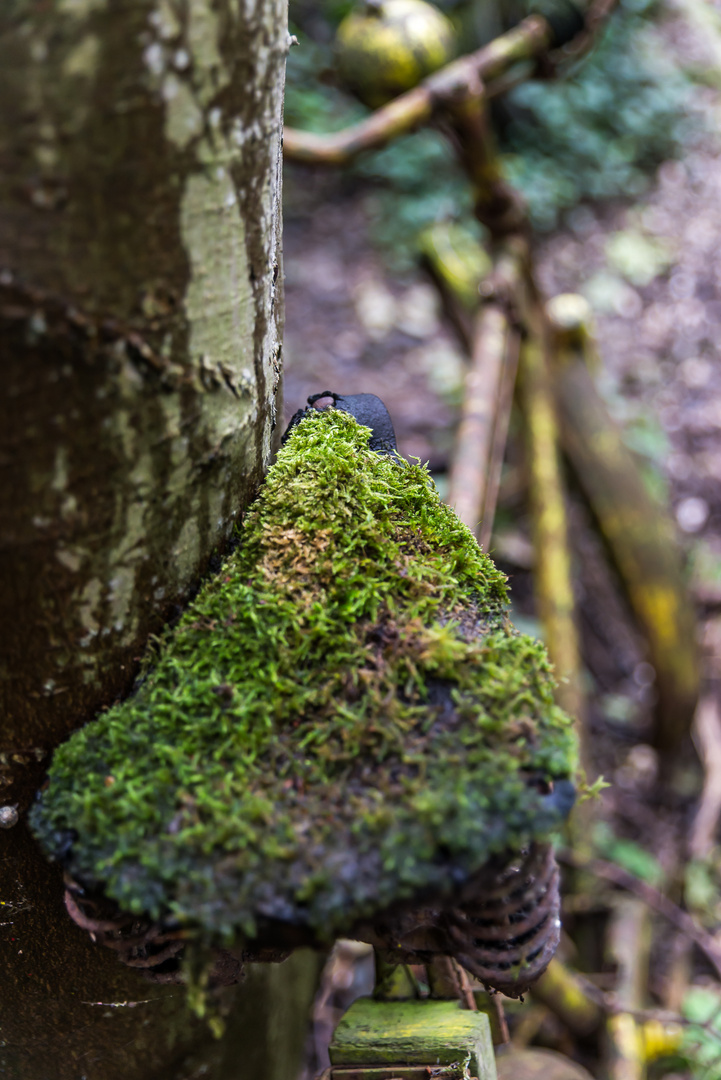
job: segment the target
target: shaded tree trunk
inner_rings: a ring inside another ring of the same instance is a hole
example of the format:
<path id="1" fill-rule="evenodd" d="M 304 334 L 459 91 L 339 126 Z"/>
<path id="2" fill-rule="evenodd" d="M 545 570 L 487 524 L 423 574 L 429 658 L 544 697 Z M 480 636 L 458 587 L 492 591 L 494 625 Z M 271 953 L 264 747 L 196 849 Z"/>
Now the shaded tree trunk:
<path id="1" fill-rule="evenodd" d="M 4 385 L 0 403 L 0 800 L 8 823 L 17 808 L 20 823 L 0 833 L 0 1074 L 16 1079 L 187 1076 L 207 1063 L 205 1075 L 242 1076 L 241 1058 L 277 1041 L 270 1010 L 246 1032 L 231 1023 L 239 1064 L 235 1073 L 227 1046 L 214 1045 L 203 1025 L 188 1018 L 182 988 L 151 985 L 98 948 L 64 914 L 59 873 L 43 861 L 23 822 L 53 747 L 131 687 L 145 643 L 173 615 L 228 540 L 268 466 L 279 395 L 282 304 L 280 262 L 280 129 L 287 28 L 284 0 L 11 0 L 0 14 L 0 349 Z M 267 981 L 283 1008 L 283 979 L 259 971 L 253 975 L 253 1001 Z M 309 997 L 311 963 L 294 958 L 298 998 Z M 265 1075 L 285 1080 L 299 1040 L 297 1023 L 283 1065 Z"/>

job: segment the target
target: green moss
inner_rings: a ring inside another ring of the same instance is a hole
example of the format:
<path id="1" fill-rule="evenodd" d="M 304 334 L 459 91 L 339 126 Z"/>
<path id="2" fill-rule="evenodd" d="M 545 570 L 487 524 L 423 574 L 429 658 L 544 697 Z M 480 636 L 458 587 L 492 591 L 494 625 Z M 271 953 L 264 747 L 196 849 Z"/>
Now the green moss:
<path id="1" fill-rule="evenodd" d="M 102 715 L 55 751 L 49 786 L 32 815 L 33 828 L 50 853 L 75 829 L 69 869 L 86 882 L 98 883 L 127 910 L 174 916 L 201 927 L 209 938 L 253 935 L 263 918 L 280 918 L 330 938 L 360 918 L 422 891 L 448 892 L 496 852 L 550 832 L 560 816 L 539 791 L 539 780 L 570 776 L 576 748 L 569 719 L 553 704 L 553 682 L 542 645 L 512 629 L 506 613 L 506 580 L 438 496 L 424 467 L 369 451 L 367 430 L 346 414 L 332 409 L 311 414 L 292 432 L 243 526 L 240 547 L 205 586 L 160 649 L 156 662 L 133 697 Z"/>

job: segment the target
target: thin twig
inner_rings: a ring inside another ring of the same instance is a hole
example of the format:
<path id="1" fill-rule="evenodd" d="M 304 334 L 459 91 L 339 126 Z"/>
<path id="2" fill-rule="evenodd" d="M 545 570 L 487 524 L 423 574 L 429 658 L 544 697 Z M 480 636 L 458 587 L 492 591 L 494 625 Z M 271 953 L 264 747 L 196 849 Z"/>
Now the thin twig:
<path id="1" fill-rule="evenodd" d="M 693 822 L 689 843 L 689 852 L 695 860 L 707 857 L 714 843 L 721 813 L 721 711 L 716 695 L 710 695 L 701 699 L 697 708 L 694 720 L 693 734 L 704 768 L 704 784 L 699 807 Z"/>
<path id="2" fill-rule="evenodd" d="M 490 1007 L 494 1011 L 500 1044 L 503 1045 L 510 1043 L 510 1035 L 501 994 L 489 994 Z"/>
<path id="3" fill-rule="evenodd" d="M 619 0 L 593 0 L 588 10 L 585 21 L 585 30 L 564 50 L 572 56 L 574 61 L 586 55 L 594 45 L 598 34 L 617 5 Z"/>
<path id="4" fill-rule="evenodd" d="M 458 997 L 461 1003 L 463 1008 L 469 1011 L 478 1011 L 478 1007 L 473 992 L 469 976 L 465 969 L 456 961 L 452 959 L 453 971 L 457 986 Z"/>
<path id="5" fill-rule="evenodd" d="M 637 896 L 617 895 L 609 922 L 606 944 L 606 954 L 617 974 L 614 993 L 619 1009 L 606 1018 L 606 1036 L 605 1045 L 606 1071 L 611 1080 L 644 1080 L 646 1072 L 642 1032 L 633 1012 L 641 1006 L 648 975 L 648 963 L 651 940 L 650 912 L 647 905 Z"/>
<path id="6" fill-rule="evenodd" d="M 489 551 L 501 481 L 502 469 L 509 429 L 520 351 L 520 333 L 515 330 L 508 334 L 503 376 L 500 389 L 484 498 L 479 539 L 480 544 L 484 551 Z"/>
<path id="7" fill-rule="evenodd" d="M 481 522 L 485 522 L 485 507 L 489 469 L 494 443 L 494 433 L 511 330 L 508 314 L 500 304 L 492 303 L 482 306 L 475 324 L 472 362 L 466 374 L 462 409 L 451 473 L 448 500 L 462 522 L 475 533 Z"/>

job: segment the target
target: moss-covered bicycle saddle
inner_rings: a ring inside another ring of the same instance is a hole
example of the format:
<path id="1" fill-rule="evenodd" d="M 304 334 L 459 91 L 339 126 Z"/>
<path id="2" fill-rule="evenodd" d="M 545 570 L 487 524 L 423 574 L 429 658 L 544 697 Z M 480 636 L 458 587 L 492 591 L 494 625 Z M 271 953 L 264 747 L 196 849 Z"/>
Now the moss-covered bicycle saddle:
<path id="1" fill-rule="evenodd" d="M 370 449 L 371 430 L 353 416 L 353 400 L 336 397 L 336 407 L 299 413 L 242 528 L 239 545 L 167 635 L 133 695 L 79 731 L 55 752 L 48 786 L 32 813 L 32 827 L 49 853 L 61 854 L 73 879 L 114 899 L 122 910 L 188 929 L 208 941 L 319 942 L 376 925 L 399 946 L 410 925 L 410 940 L 424 919 L 408 922 L 409 912 L 450 910 L 472 900 L 489 867 L 517 893 L 521 878 L 540 896 L 551 881 L 536 852 L 570 810 L 576 747 L 571 722 L 554 703 L 552 677 L 543 645 L 515 630 L 507 616 L 505 579 L 450 509 L 441 502 L 426 468 L 403 460 L 388 446 Z M 425 946 L 448 952 L 447 937 Z M 521 924 L 531 901 L 518 901 Z M 557 903 L 544 916 L 557 924 Z"/>

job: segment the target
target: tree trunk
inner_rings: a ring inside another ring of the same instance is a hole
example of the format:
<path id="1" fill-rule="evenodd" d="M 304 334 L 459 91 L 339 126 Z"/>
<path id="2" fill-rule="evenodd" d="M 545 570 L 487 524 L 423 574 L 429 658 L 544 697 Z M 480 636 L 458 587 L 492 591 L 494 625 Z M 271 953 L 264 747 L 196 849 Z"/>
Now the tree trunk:
<path id="1" fill-rule="evenodd" d="M 282 304 L 280 262 L 280 140 L 284 62 L 288 39 L 284 0 L 60 0 L 52 4 L 10 0 L 0 15 L 0 350 L 4 384 L 0 405 L 0 804 L 5 824 L 20 823 L 0 832 L 0 1074 L 16 1079 L 190 1076 L 189 1054 L 202 1075 L 231 1076 L 227 1048 L 213 1048 L 205 1025 L 188 1020 L 182 988 L 152 985 L 94 945 L 64 914 L 60 876 L 39 854 L 22 821 L 54 746 L 131 688 L 145 644 L 173 615 L 230 539 L 268 464 L 279 396 Z M 273 1021 L 269 1013 L 246 1034 L 254 1054 L 268 1042 Z M 264 979 L 284 993 L 278 972 L 253 975 L 253 1000 Z M 283 1068 L 266 1073 L 281 1080 L 292 1075 L 290 1049 Z M 314 965 L 292 960 L 301 975 Z"/>

